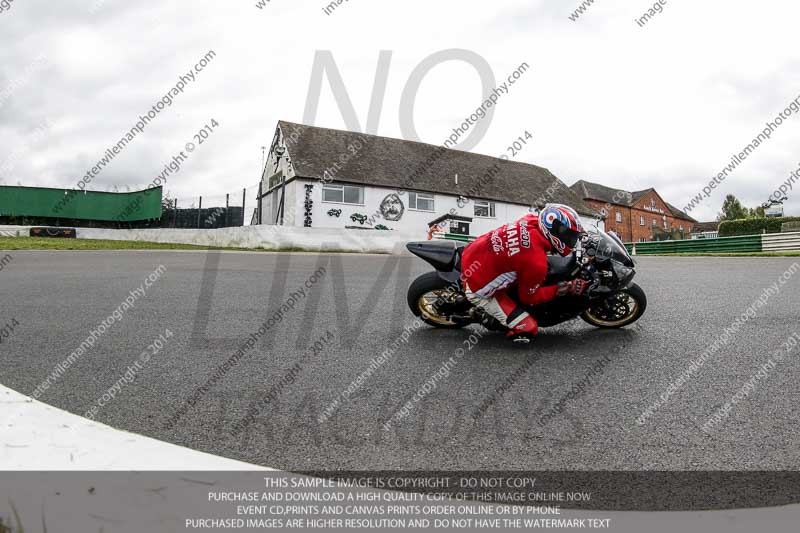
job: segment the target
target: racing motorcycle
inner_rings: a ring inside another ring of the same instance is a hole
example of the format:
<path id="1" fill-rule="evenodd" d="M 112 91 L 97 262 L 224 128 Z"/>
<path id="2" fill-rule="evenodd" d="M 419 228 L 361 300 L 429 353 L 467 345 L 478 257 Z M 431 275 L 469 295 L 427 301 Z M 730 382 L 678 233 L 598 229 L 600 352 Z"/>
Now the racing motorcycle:
<path id="1" fill-rule="evenodd" d="M 647 299 L 641 287 L 632 281 L 635 274 L 634 261 L 619 238 L 590 226 L 575 251 L 565 257 L 548 255 L 548 274 L 542 286 L 552 285 L 577 278 L 585 279 L 590 285 L 584 294 L 562 296 L 538 306 L 524 306 L 525 310 L 543 327 L 553 326 L 579 317 L 588 323 L 599 328 L 619 328 L 632 324 L 642 316 L 646 309 Z M 491 330 L 506 331 L 506 327 L 493 317 L 468 301 L 465 295 L 460 277 L 462 252 L 467 243 L 450 240 L 432 240 L 407 243 L 407 249 L 434 267 L 436 271 L 423 274 L 412 283 L 408 291 L 408 303 L 414 315 L 433 327 L 455 329 L 471 324 L 479 324 Z M 518 302 L 518 297 L 513 286 L 508 294 Z"/>

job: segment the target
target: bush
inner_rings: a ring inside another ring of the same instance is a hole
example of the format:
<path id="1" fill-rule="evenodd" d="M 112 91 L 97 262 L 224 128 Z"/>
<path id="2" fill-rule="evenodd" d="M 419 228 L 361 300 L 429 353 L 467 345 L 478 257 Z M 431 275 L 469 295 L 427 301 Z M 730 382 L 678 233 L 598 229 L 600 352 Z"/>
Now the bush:
<path id="1" fill-rule="evenodd" d="M 800 231 L 800 221 L 794 221 L 792 222 L 787 222 L 782 224 L 781 227 L 781 231 L 784 232 L 795 232 Z"/>
<path id="2" fill-rule="evenodd" d="M 719 226 L 719 237 L 724 237 L 759 234 L 765 233 L 781 233 L 781 226 L 783 223 L 800 221 L 800 217 L 775 217 L 771 218 L 755 218 L 726 221 L 721 222 Z"/>

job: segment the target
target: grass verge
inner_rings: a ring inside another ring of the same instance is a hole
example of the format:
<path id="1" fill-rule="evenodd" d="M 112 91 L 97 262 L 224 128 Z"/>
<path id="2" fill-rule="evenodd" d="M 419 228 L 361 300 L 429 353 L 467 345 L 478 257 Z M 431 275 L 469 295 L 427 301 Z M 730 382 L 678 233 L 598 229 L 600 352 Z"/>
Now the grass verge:
<path id="1" fill-rule="evenodd" d="M 21 250 L 146 250 L 194 250 L 199 251 L 210 250 L 259 252 L 299 252 L 318 253 L 318 250 L 295 247 L 282 247 L 273 249 L 234 247 L 219 247 L 183 244 L 134 241 L 83 239 L 77 239 L 26 237 L 0 237 L 0 250 L 6 251 Z M 332 253 L 362 253 L 357 251 L 338 251 Z M 372 252 L 380 254 L 384 255 L 380 252 Z"/>
<path id="2" fill-rule="evenodd" d="M 260 251 L 264 252 L 273 251 L 304 251 L 298 248 L 283 248 L 279 250 L 270 250 L 254 248 L 233 248 L 203 246 L 183 244 L 161 243 L 138 241 L 101 240 L 89 239 L 76 239 L 20 237 L 0 237 L 0 250 L 222 250 L 245 251 Z"/>

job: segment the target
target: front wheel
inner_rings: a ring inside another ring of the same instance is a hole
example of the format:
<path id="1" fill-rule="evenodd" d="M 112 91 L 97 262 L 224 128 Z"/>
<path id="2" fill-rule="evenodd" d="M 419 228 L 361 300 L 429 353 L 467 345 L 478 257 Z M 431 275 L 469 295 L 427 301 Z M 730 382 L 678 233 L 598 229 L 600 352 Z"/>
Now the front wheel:
<path id="1" fill-rule="evenodd" d="M 459 292 L 453 291 L 449 283 L 443 279 L 435 272 L 429 272 L 417 278 L 409 288 L 407 297 L 409 306 L 413 314 L 432 326 L 445 329 L 456 329 L 464 327 L 467 323 L 459 320 L 450 318 L 444 311 L 454 312 L 465 305 L 458 301 L 464 298 Z"/>
<path id="2" fill-rule="evenodd" d="M 583 312 L 580 316 L 586 322 L 599 328 L 620 328 L 632 324 L 644 314 L 647 304 L 646 296 L 641 287 L 634 283 L 591 308 Z"/>

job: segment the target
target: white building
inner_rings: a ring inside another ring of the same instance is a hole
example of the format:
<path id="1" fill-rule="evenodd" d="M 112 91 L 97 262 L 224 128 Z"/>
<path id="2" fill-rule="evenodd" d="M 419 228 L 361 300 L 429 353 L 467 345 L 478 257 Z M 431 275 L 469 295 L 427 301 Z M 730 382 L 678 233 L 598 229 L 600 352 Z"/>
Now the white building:
<path id="1" fill-rule="evenodd" d="M 425 237 L 431 221 L 447 213 L 474 218 L 468 233 L 478 235 L 518 218 L 548 202 L 565 203 L 575 208 L 585 222 L 602 225 L 600 215 L 583 202 L 573 191 L 546 169 L 537 166 L 415 142 L 344 131 L 307 126 L 281 121 L 277 127 L 262 176 L 262 192 L 253 223 L 332 228 L 356 228 L 368 230 L 397 230 Z"/>

